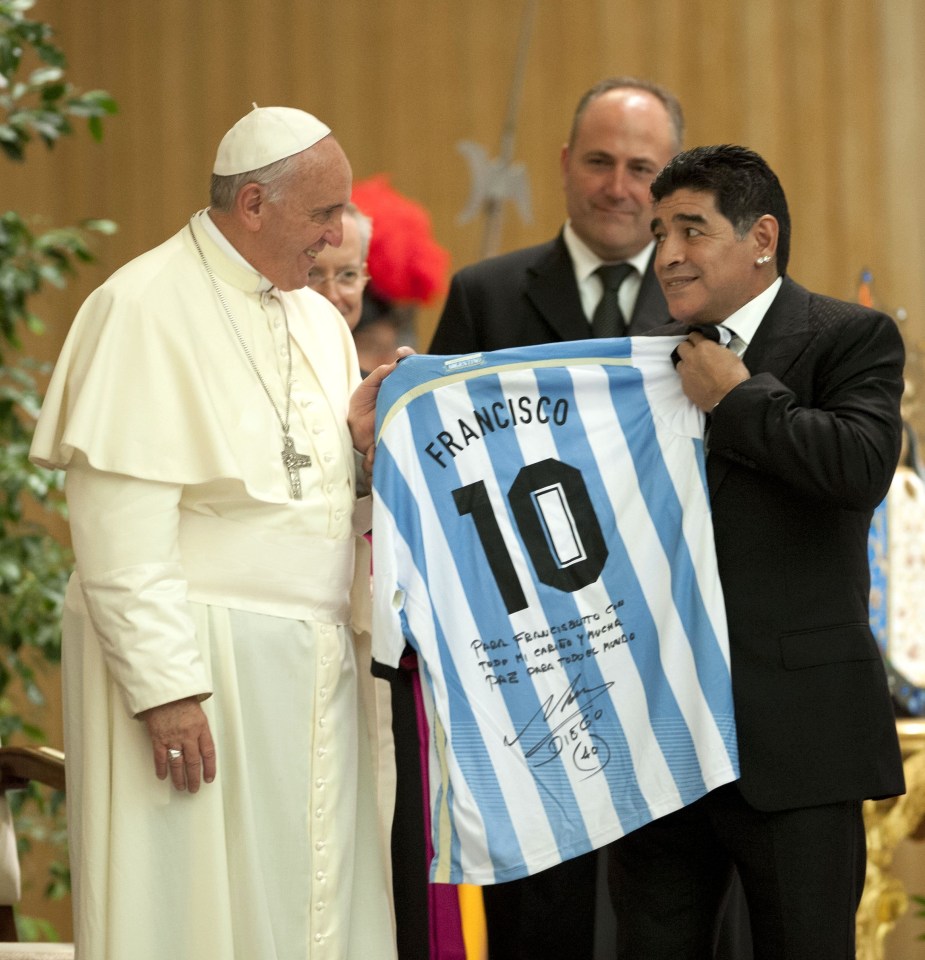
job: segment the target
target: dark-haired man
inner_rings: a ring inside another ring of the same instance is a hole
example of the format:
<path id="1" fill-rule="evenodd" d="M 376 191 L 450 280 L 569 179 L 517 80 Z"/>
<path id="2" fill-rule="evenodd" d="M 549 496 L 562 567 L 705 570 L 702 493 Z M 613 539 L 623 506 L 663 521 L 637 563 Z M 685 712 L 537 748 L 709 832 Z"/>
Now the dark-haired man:
<path id="1" fill-rule="evenodd" d="M 739 146 L 688 150 L 670 162 L 653 183 L 656 272 L 676 324 L 658 332 L 690 334 L 678 349 L 678 370 L 686 395 L 710 416 L 707 470 L 720 575 L 726 602 L 742 779 L 619 840 L 612 847 L 612 886 L 618 918 L 618 956 L 627 960 L 698 960 L 712 955 L 714 925 L 734 866 L 741 876 L 749 907 L 756 960 L 847 960 L 854 957 L 854 916 L 865 879 L 865 840 L 861 809 L 863 799 L 900 793 L 905 788 L 893 714 L 879 652 L 868 625 L 867 534 L 872 512 L 889 487 L 900 449 L 903 344 L 893 321 L 881 313 L 811 293 L 786 277 L 790 231 L 786 199 L 777 178 L 760 156 Z M 697 331 L 695 327 L 721 324 L 733 335 L 728 349 Z"/>

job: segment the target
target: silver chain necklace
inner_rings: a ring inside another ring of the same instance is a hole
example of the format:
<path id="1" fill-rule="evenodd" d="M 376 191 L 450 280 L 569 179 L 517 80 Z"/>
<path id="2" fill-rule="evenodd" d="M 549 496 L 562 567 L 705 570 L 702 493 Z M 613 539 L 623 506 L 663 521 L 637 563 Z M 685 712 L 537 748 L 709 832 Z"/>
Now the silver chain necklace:
<path id="1" fill-rule="evenodd" d="M 311 466 L 311 457 L 296 450 L 290 434 L 290 416 L 292 381 L 292 356 L 287 314 L 282 304 L 286 338 L 287 360 L 286 395 L 285 416 L 281 415 L 278 407 L 264 378 L 259 369 L 222 292 L 200 245 L 190 222 L 189 227 L 193 242 L 201 261 L 247 360 L 252 368 L 272 407 L 282 430 L 283 447 L 281 454 L 283 466 L 287 470 L 292 497 L 297 500 L 302 500 L 302 491 L 299 470 Z"/>

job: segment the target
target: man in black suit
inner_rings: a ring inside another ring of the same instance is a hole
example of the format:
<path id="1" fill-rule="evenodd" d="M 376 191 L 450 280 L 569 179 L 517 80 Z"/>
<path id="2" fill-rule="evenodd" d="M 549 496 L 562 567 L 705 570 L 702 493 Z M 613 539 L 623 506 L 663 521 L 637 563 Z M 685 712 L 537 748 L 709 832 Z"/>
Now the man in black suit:
<path id="1" fill-rule="evenodd" d="M 684 123 L 681 106 L 674 95 L 649 81 L 623 77 L 601 81 L 582 96 L 576 109 L 568 142 L 562 147 L 561 168 L 568 220 L 556 238 L 546 243 L 490 259 L 462 269 L 453 278 L 430 353 L 455 354 L 592 337 L 594 316 L 602 300 L 603 283 L 596 271 L 601 265 L 628 263 L 633 267 L 619 286 L 618 297 L 624 326 L 601 335 L 637 334 L 669 321 L 664 298 L 652 270 L 650 185 L 657 172 L 681 147 Z M 590 853 L 533 876 L 483 889 L 491 960 L 591 960 L 594 953 L 597 855 Z"/>
<path id="2" fill-rule="evenodd" d="M 561 168 L 568 219 L 558 237 L 546 243 L 493 258 L 460 270 L 453 278 L 438 327 L 430 347 L 430 353 L 453 354 L 592 337 L 591 322 L 603 292 L 602 281 L 595 271 L 600 265 L 629 263 L 633 269 L 619 286 L 619 300 L 627 328 L 616 333 L 636 334 L 667 322 L 666 304 L 652 271 L 650 183 L 660 168 L 682 147 L 683 114 L 676 96 L 645 80 L 623 77 L 603 80 L 580 98 L 568 142 L 562 147 Z"/>
<path id="3" fill-rule="evenodd" d="M 687 397 L 709 415 L 707 471 L 720 573 L 726 604 L 742 778 L 612 844 L 612 890 L 618 917 L 618 957 L 628 960 L 701 960 L 711 956 L 714 924 L 733 866 L 738 868 L 747 898 L 756 960 L 847 960 L 854 957 L 854 916 L 866 876 L 862 799 L 900 793 L 905 789 L 894 718 L 881 657 L 868 625 L 869 572 L 866 541 L 872 512 L 888 489 L 900 451 L 903 344 L 893 321 L 884 314 L 810 293 L 786 277 L 790 228 L 786 200 L 777 178 L 760 157 L 742 147 L 703 147 L 678 155 L 653 182 L 656 272 L 676 324 L 660 332 L 690 334 L 678 349 L 678 371 Z M 721 325 L 735 335 L 728 349 L 690 327 Z"/>

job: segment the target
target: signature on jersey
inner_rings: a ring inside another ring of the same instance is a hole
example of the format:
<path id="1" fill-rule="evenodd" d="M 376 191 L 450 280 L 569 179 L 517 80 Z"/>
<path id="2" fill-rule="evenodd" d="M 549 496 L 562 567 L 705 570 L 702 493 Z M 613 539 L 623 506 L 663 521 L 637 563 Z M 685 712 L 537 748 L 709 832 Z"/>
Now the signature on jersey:
<path id="1" fill-rule="evenodd" d="M 514 738 L 504 737 L 505 746 L 519 745 L 533 766 L 542 766 L 561 756 L 569 760 L 579 772 L 586 774 L 585 779 L 602 771 L 611 760 L 611 751 L 607 742 L 595 729 L 595 725 L 604 715 L 603 705 L 595 703 L 613 686 L 613 680 L 594 687 L 583 687 L 580 673 L 574 678 L 565 692 L 559 698 L 551 694 Z"/>

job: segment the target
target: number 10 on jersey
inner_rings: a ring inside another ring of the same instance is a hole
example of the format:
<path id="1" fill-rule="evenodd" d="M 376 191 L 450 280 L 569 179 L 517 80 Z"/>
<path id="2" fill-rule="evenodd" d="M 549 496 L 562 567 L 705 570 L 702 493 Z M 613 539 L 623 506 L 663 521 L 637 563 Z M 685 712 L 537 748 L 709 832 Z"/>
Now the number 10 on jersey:
<path id="1" fill-rule="evenodd" d="M 608 553 L 601 527 L 581 472 L 576 468 L 553 457 L 522 467 L 506 495 L 514 520 L 538 581 L 566 593 L 572 593 L 596 581 L 603 569 Z M 509 615 L 525 609 L 528 603 L 484 482 L 479 480 L 452 491 L 459 516 L 471 516 L 491 571 Z"/>

